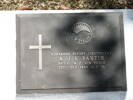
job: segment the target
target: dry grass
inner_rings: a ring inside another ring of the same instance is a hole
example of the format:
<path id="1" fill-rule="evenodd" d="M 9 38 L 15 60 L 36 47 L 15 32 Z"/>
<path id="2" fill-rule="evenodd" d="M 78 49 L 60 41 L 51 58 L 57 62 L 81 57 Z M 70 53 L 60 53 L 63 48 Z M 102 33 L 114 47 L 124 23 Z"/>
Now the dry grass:
<path id="1" fill-rule="evenodd" d="M 124 0 L 0 0 L 0 10 L 33 10 L 31 9 L 38 10 L 47 10 L 64 9 L 121 9 L 128 8 L 126 7 L 132 8 L 132 4 L 133 4 L 132 0 L 127 0 L 131 2 L 128 2 Z M 130 6 L 126 5 L 129 4 Z"/>

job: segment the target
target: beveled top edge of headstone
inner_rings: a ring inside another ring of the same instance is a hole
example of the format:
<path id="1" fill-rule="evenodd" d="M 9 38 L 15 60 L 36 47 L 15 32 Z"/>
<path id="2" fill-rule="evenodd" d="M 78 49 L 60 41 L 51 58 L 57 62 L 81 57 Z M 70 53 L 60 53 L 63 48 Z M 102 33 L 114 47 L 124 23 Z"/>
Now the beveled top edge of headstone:
<path id="1" fill-rule="evenodd" d="M 54 11 L 47 11 L 39 12 L 35 12 L 25 13 L 27 12 L 23 13 L 20 13 L 16 14 L 16 17 L 28 17 L 29 15 L 29 17 L 34 15 L 35 17 L 35 15 L 38 16 L 38 15 L 41 16 L 39 15 L 50 14 L 80 14 L 84 13 L 82 14 L 86 13 L 84 14 L 88 13 L 89 14 L 94 14 L 92 13 L 97 14 L 117 14 L 115 13 L 122 15 L 123 15 L 123 12 L 121 11 L 114 11 L 110 10 L 112 11 L 109 10 L 107 13 L 105 9 L 105 11 L 101 10 L 73 10 L 67 11 L 69 10 L 65 11 L 67 10 L 64 11 L 60 10 L 62 11 L 56 10 Z"/>

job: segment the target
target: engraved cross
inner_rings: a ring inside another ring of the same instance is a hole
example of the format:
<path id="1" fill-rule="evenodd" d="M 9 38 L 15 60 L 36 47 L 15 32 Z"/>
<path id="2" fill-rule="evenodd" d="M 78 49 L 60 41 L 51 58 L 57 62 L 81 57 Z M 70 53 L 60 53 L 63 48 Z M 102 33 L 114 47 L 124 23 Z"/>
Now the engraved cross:
<path id="1" fill-rule="evenodd" d="M 31 45 L 30 44 L 29 49 L 38 49 L 39 51 L 39 57 L 38 55 L 39 59 L 39 70 L 42 70 L 42 50 L 45 49 L 51 49 L 51 45 L 42 45 L 42 35 L 40 34 L 38 35 L 39 45 Z"/>

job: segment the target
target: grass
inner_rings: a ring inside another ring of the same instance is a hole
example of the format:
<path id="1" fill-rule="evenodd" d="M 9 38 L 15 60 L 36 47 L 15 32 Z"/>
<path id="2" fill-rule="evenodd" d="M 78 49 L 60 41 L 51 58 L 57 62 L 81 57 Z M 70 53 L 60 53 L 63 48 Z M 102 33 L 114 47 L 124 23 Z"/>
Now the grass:
<path id="1" fill-rule="evenodd" d="M 133 7 L 133 0 L 127 0 L 129 1 L 123 0 L 0 0 L 0 10 L 47 10 L 68 9 L 118 9 L 133 8 L 132 5 Z"/>

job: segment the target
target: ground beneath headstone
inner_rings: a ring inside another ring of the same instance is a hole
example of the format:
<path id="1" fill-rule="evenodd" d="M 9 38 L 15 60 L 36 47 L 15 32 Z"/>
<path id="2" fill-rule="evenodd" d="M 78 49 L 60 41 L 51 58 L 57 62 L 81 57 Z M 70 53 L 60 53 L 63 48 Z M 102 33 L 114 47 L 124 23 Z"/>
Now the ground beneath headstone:
<path id="1" fill-rule="evenodd" d="M 118 9 L 133 8 L 133 0 L 0 0 L 0 10 L 54 10 L 56 9 L 61 10 L 78 9 Z"/>

